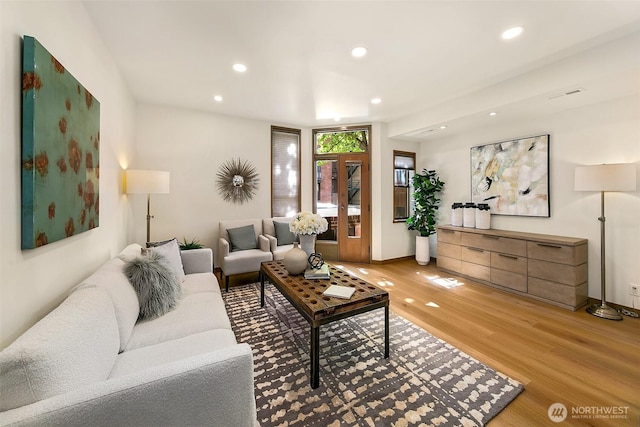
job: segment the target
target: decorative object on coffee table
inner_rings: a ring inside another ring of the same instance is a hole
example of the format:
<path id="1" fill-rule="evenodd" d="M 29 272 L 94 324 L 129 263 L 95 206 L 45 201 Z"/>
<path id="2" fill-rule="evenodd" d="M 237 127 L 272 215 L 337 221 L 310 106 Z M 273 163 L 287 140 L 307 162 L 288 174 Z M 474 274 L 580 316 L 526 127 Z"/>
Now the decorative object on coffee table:
<path id="1" fill-rule="evenodd" d="M 575 172 L 575 191 L 600 191 L 601 195 L 601 214 L 598 220 L 600 221 L 601 271 L 601 303 L 593 305 L 587 308 L 587 312 L 595 316 L 611 320 L 622 320 L 622 315 L 616 310 L 606 304 L 606 277 L 605 238 L 605 192 L 616 191 L 634 191 L 636 188 L 636 166 L 633 164 L 604 164 L 600 165 L 595 165 L 576 167 Z"/>
<path id="2" fill-rule="evenodd" d="M 259 181 L 258 174 L 253 166 L 247 160 L 232 159 L 222 164 L 217 173 L 217 188 L 219 193 L 223 198 L 223 200 L 239 204 L 250 201 L 257 192 Z"/>
<path id="3" fill-rule="evenodd" d="M 300 241 L 301 247 L 305 252 L 309 256 L 315 252 L 315 246 L 316 236 L 328 230 L 328 224 L 327 220 L 318 214 L 316 214 L 309 212 L 301 212 L 296 214 L 289 226 L 290 231 L 298 235 Z"/>
<path id="4" fill-rule="evenodd" d="M 307 258 L 307 254 L 299 246 L 298 242 L 293 242 L 293 248 L 286 252 L 283 259 L 284 263 L 286 269 L 290 275 L 297 275 L 301 274 L 306 270 L 308 263 Z"/>

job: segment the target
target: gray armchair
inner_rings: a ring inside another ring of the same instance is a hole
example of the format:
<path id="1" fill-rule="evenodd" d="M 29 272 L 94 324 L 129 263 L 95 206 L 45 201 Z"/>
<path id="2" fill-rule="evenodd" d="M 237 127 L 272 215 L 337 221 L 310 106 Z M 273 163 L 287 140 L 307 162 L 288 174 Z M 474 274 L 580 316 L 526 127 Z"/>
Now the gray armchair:
<path id="1" fill-rule="evenodd" d="M 218 247 L 221 272 L 221 277 L 224 282 L 226 291 L 228 291 L 229 283 L 229 276 L 239 274 L 253 272 L 259 272 L 260 268 L 262 262 L 273 260 L 273 256 L 270 250 L 270 243 L 267 237 L 262 234 L 262 219 L 245 219 L 243 220 L 236 220 L 220 221 L 219 226 L 219 243 Z"/>
<path id="2" fill-rule="evenodd" d="M 297 241 L 297 236 L 287 231 L 284 234 L 282 229 L 277 230 L 274 222 L 282 224 L 284 223 L 288 223 L 294 218 L 290 217 L 272 217 L 274 218 L 263 219 L 262 223 L 263 227 L 263 232 L 270 242 L 270 249 L 273 255 L 273 260 L 278 260 L 283 259 L 286 252 L 293 248 L 292 241 Z"/>

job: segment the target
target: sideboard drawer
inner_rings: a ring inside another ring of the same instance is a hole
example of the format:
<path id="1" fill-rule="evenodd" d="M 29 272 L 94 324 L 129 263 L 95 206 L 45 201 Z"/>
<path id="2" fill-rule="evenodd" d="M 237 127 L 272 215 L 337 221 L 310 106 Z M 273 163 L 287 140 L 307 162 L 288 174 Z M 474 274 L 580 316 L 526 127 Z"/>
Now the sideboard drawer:
<path id="1" fill-rule="evenodd" d="M 463 274 L 472 278 L 485 281 L 490 281 L 490 267 L 477 264 L 469 262 L 462 261 L 461 264 L 462 270 L 462 274 Z"/>
<path id="2" fill-rule="evenodd" d="M 586 282 L 576 286 L 565 285 L 530 277 L 528 283 L 528 293 L 542 298 L 562 304 L 575 311 L 578 308 L 587 303 L 588 284 Z"/>
<path id="3" fill-rule="evenodd" d="M 490 257 L 491 253 L 486 250 L 468 247 L 463 246 L 461 249 L 461 260 L 465 261 L 486 266 L 490 266 Z"/>
<path id="4" fill-rule="evenodd" d="M 461 234 L 459 231 L 444 229 L 441 228 L 437 230 L 437 241 L 442 242 L 454 244 L 460 244 L 461 240 Z"/>
<path id="5" fill-rule="evenodd" d="M 587 281 L 588 273 L 587 264 L 576 266 L 562 264 L 532 259 L 528 259 L 528 273 L 529 277 L 534 277 L 573 286 L 583 283 Z"/>
<path id="6" fill-rule="evenodd" d="M 533 242 L 529 241 L 527 244 L 528 257 L 541 260 L 571 265 L 579 265 L 587 262 L 587 245 L 567 246 L 551 243 Z"/>
<path id="7" fill-rule="evenodd" d="M 459 259 L 450 258 L 445 256 L 438 255 L 437 260 L 437 267 L 442 269 L 447 270 L 458 273 L 462 273 L 461 260 Z"/>
<path id="8" fill-rule="evenodd" d="M 503 237 L 487 234 L 466 233 L 462 235 L 461 241 L 463 245 L 492 251 L 499 252 L 521 256 L 527 256 L 527 242 L 523 240 Z"/>
<path id="9" fill-rule="evenodd" d="M 490 275 L 491 282 L 499 285 L 522 292 L 527 292 L 527 276 L 523 274 L 519 274 L 509 271 L 498 269 L 492 267 Z"/>
<path id="10" fill-rule="evenodd" d="M 514 255 L 491 252 L 491 267 L 514 272 L 519 274 L 526 275 L 527 273 L 527 258 L 523 257 L 519 257 Z"/>
<path id="11" fill-rule="evenodd" d="M 461 259 L 461 246 L 443 242 L 439 242 L 437 247 L 438 257 L 443 256 L 456 259 Z"/>

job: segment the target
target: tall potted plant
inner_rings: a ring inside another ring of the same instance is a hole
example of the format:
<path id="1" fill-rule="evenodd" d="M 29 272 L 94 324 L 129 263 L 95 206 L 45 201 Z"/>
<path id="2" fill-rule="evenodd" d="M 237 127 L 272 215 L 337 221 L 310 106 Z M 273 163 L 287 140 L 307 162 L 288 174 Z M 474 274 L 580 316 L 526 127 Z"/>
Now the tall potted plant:
<path id="1" fill-rule="evenodd" d="M 415 208 L 412 216 L 407 219 L 408 229 L 420 232 L 416 237 L 416 261 L 421 265 L 426 265 L 430 262 L 429 243 L 429 236 L 436 233 L 437 211 L 442 200 L 438 197 L 444 188 L 445 183 L 440 180 L 435 170 L 431 170 L 423 169 L 422 174 L 415 174 L 412 179 L 412 182 L 414 190 L 413 195 L 415 203 Z"/>

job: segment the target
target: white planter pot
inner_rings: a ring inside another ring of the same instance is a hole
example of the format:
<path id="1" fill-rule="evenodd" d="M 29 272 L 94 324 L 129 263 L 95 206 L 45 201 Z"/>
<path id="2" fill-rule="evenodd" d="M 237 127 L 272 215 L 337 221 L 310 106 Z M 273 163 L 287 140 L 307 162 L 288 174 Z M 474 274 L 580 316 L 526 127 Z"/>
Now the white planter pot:
<path id="1" fill-rule="evenodd" d="M 415 259 L 419 265 L 427 265 L 430 261 L 429 237 L 418 236 L 416 238 L 416 250 Z"/>

